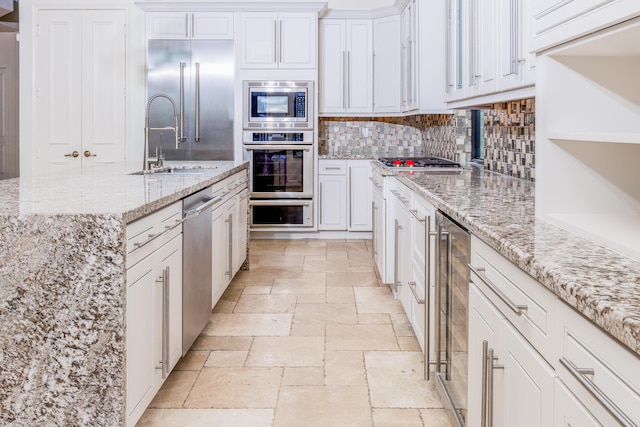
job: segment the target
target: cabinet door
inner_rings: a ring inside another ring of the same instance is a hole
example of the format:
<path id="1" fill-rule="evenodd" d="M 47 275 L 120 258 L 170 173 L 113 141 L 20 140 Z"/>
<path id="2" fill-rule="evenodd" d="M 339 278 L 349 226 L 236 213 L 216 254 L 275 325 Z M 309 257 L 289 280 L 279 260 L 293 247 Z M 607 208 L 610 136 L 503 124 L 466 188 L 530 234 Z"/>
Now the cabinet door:
<path id="1" fill-rule="evenodd" d="M 351 231 L 372 231 L 372 216 L 371 209 L 372 197 L 371 168 L 370 161 L 364 160 L 362 161 L 349 161 L 347 167 L 348 167 L 349 213 L 349 220 L 348 229 Z"/>
<path id="2" fill-rule="evenodd" d="M 496 51 L 498 47 L 496 38 L 497 30 L 497 21 L 496 14 L 498 9 L 495 0 L 468 0 L 467 9 L 468 24 L 470 33 L 469 44 L 467 53 L 468 61 L 464 75 L 465 97 L 469 97 L 496 92 L 496 68 L 497 64 Z"/>
<path id="3" fill-rule="evenodd" d="M 347 230 L 347 204 L 346 177 L 343 175 L 319 175 L 319 221 L 318 230 Z"/>
<path id="4" fill-rule="evenodd" d="M 95 11 L 83 11 L 82 20 L 83 24 L 82 35 L 82 165 L 87 166 L 96 163 L 113 163 L 125 160 L 126 122 L 126 35 L 125 30 L 126 16 L 124 10 L 97 10 Z"/>
<path id="5" fill-rule="evenodd" d="M 279 13 L 278 53 L 279 61 L 278 68 L 305 69 L 316 69 L 317 47 L 317 16 L 313 13 Z"/>
<path id="6" fill-rule="evenodd" d="M 185 12 L 148 12 L 146 15 L 146 35 L 147 39 L 173 39 L 171 40 L 188 39 L 190 36 L 190 27 L 189 16 L 192 14 Z"/>
<path id="7" fill-rule="evenodd" d="M 167 281 L 167 295 L 162 295 L 164 299 L 168 302 L 164 315 L 168 316 L 167 320 L 168 328 L 167 335 L 161 338 L 168 340 L 169 362 L 169 370 L 171 370 L 182 356 L 182 257 L 182 234 L 179 234 L 159 250 L 160 264 L 157 273 L 158 276 L 166 275 L 164 279 Z"/>
<path id="8" fill-rule="evenodd" d="M 126 369 L 127 377 L 126 394 L 127 420 L 137 421 L 151 401 L 155 393 L 154 384 L 154 377 L 155 365 L 152 329 L 153 309 L 152 301 L 156 278 L 155 275 L 154 260 L 151 255 L 127 271 L 126 346 Z"/>
<path id="9" fill-rule="evenodd" d="M 600 427 L 605 424 L 598 421 L 565 385 L 559 378 L 555 378 L 554 403 L 554 427 L 570 427 L 574 426 L 587 427 Z"/>
<path id="10" fill-rule="evenodd" d="M 347 112 L 356 113 L 371 113 L 373 109 L 373 38 L 372 21 L 367 19 L 360 20 L 347 20 L 347 36 L 346 65 L 347 85 L 346 108 Z"/>
<path id="11" fill-rule="evenodd" d="M 230 281 L 230 234 L 230 219 L 229 202 L 225 203 L 213 211 L 212 228 L 212 301 L 211 306 L 214 307 L 223 293 Z"/>
<path id="12" fill-rule="evenodd" d="M 392 16 L 374 19 L 373 23 L 374 27 L 373 33 L 374 67 L 374 113 L 392 112 L 397 113 L 401 111 L 401 54 L 400 31 L 400 15 Z"/>
<path id="13" fill-rule="evenodd" d="M 411 278 L 411 267 L 412 231 L 410 214 L 397 198 L 392 197 L 394 205 L 393 209 L 395 213 L 395 217 L 397 229 L 396 235 L 397 255 L 395 264 L 397 280 L 397 297 L 400 301 L 409 320 L 414 316 L 412 310 L 413 306 L 413 295 L 409 285 Z"/>
<path id="14" fill-rule="evenodd" d="M 82 150 L 82 44 L 82 12 L 77 10 L 40 10 L 38 13 L 39 27 L 36 37 L 37 48 L 36 53 L 35 80 L 38 88 L 36 139 L 38 146 L 38 170 L 52 172 L 62 170 L 77 169 L 81 168 L 81 157 L 72 157 L 71 153 L 76 152 L 80 154 Z"/>
<path id="15" fill-rule="evenodd" d="M 419 58 L 418 53 L 419 49 L 418 42 L 418 4 L 416 0 L 411 0 L 402 12 L 401 21 L 401 41 L 402 51 L 401 66 L 402 98 L 402 111 L 405 112 L 414 110 L 418 108 L 418 94 L 419 90 L 418 83 L 418 64 Z"/>
<path id="16" fill-rule="evenodd" d="M 464 16 L 463 9 L 463 0 L 446 0 L 446 5 L 447 9 L 446 14 L 445 61 L 445 86 L 444 91 L 446 100 L 453 100 L 461 98 L 464 94 L 463 87 L 463 21 Z"/>
<path id="17" fill-rule="evenodd" d="M 534 84 L 535 57 L 529 53 L 528 45 L 529 39 L 527 32 L 529 28 L 528 24 L 531 18 L 528 12 L 529 0 L 499 0 L 499 18 L 500 42 L 499 51 L 500 77 L 499 86 L 500 90 L 507 90 L 526 86 Z"/>
<path id="18" fill-rule="evenodd" d="M 210 40 L 233 39 L 233 26 L 234 14 L 231 12 L 196 12 L 191 14 L 190 13 L 191 25 L 191 37 L 194 39 L 205 39 Z"/>
<path id="19" fill-rule="evenodd" d="M 332 19 L 323 19 L 320 24 L 321 34 L 320 95 L 320 113 L 337 113 L 344 112 L 346 107 L 345 96 L 346 83 L 345 74 L 346 48 L 346 23 L 344 20 Z"/>
<path id="20" fill-rule="evenodd" d="M 240 68 L 277 68 L 277 63 L 278 13 L 242 13 L 240 18 L 241 26 Z"/>
<path id="21" fill-rule="evenodd" d="M 386 254 L 385 250 L 386 244 L 386 234 L 385 227 L 386 223 L 385 212 L 385 201 L 380 192 L 377 189 L 373 190 L 372 199 L 372 255 L 383 282 L 388 284 L 386 266 Z"/>
<path id="22" fill-rule="evenodd" d="M 249 194 L 248 190 L 243 190 L 238 196 L 236 206 L 235 204 L 234 222 L 233 245 L 234 250 L 233 257 L 233 270 L 234 274 L 239 271 L 246 259 L 247 255 L 248 212 L 248 202 Z"/>

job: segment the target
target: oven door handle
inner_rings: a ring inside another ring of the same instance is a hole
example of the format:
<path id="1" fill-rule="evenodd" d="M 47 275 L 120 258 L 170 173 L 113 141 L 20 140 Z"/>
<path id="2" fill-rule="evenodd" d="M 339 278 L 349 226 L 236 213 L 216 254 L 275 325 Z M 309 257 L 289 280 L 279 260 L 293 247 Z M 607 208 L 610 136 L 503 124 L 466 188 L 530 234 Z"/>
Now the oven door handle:
<path id="1" fill-rule="evenodd" d="M 311 151 L 314 145 L 299 145 L 245 145 L 244 148 L 249 151 L 258 150 L 298 150 Z"/>

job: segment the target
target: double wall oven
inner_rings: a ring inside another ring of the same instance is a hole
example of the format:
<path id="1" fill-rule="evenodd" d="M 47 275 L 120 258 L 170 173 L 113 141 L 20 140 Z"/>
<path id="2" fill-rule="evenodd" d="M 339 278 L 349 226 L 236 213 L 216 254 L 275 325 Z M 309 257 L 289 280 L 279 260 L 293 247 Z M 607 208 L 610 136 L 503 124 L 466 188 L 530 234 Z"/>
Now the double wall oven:
<path id="1" fill-rule="evenodd" d="M 250 221 L 252 228 L 281 227 L 313 227 L 314 152 L 313 109 L 313 82 L 299 82 L 266 81 L 264 82 L 244 82 L 245 95 L 243 143 L 246 157 L 250 163 L 251 192 L 250 209 Z"/>

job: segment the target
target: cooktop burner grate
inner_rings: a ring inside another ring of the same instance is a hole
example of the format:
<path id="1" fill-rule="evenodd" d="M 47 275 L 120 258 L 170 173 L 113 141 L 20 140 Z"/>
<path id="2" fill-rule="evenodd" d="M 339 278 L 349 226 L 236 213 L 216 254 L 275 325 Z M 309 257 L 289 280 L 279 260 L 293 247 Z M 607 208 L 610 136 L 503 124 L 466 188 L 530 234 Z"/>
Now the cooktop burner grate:
<path id="1" fill-rule="evenodd" d="M 412 168 L 412 167 L 419 168 L 460 168 L 460 164 L 456 162 L 447 159 L 436 157 L 382 157 L 377 160 L 389 167 Z"/>

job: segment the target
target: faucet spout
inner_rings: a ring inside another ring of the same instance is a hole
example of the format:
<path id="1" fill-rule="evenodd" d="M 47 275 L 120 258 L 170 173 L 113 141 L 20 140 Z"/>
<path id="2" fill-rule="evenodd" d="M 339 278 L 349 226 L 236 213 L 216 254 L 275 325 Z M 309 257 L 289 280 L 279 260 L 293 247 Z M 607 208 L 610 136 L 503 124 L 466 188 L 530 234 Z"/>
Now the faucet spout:
<path id="1" fill-rule="evenodd" d="M 158 93 L 149 98 L 146 108 L 145 119 L 145 131 L 144 154 L 144 161 L 143 170 L 147 170 L 151 169 L 151 165 L 162 166 L 164 160 L 164 156 L 161 150 L 159 154 L 156 146 L 156 157 L 149 157 L 149 135 L 151 130 L 173 130 L 175 137 L 176 148 L 178 148 L 179 139 L 178 134 L 178 120 L 176 104 L 174 100 L 168 95 L 162 93 Z M 171 103 L 174 119 L 174 127 L 154 128 L 150 128 L 150 108 L 153 102 L 158 98 L 165 98 Z"/>

